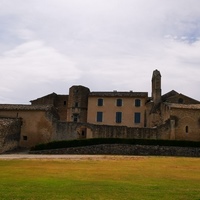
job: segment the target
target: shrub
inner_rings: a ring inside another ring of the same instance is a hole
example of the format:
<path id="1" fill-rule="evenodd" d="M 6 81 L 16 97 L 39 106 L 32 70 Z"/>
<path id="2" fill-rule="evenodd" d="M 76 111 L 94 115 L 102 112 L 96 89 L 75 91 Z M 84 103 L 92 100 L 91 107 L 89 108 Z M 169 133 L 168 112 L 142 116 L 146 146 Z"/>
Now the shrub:
<path id="1" fill-rule="evenodd" d="M 86 146 L 102 144 L 121 144 L 140 145 L 145 145 L 164 146 L 169 146 L 188 147 L 200 147 L 200 142 L 193 141 L 189 141 L 169 140 L 162 140 L 142 139 L 130 139 L 112 138 L 95 138 L 91 139 L 83 139 L 71 140 L 55 141 L 48 143 L 36 145 L 36 146 L 31 148 L 31 151 L 41 150 L 54 149 L 64 148 L 75 147 Z"/>

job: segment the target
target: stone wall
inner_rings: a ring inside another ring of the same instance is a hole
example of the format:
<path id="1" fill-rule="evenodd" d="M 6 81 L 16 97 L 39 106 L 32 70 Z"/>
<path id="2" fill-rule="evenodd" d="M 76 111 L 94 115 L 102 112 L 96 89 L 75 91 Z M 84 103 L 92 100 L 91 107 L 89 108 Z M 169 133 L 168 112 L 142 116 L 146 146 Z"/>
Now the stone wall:
<path id="1" fill-rule="evenodd" d="M 47 95 L 43 97 L 33 100 L 31 100 L 31 104 L 34 105 L 54 105 L 55 104 L 55 100 L 57 96 L 57 94 L 56 93 L 52 93 L 52 94 Z"/>
<path id="2" fill-rule="evenodd" d="M 55 107 L 57 110 L 60 120 L 61 121 L 67 121 L 67 111 L 68 99 L 68 95 L 57 95 L 55 102 Z"/>
<path id="3" fill-rule="evenodd" d="M 2 153 L 16 148 L 19 147 L 20 136 L 21 126 L 21 119 L 17 118 L 0 118 L 0 153 Z"/>
<path id="4" fill-rule="evenodd" d="M 18 106 L 12 105 L 8 105 L 10 106 L 2 106 L 3 108 L 4 109 L 0 109 L 0 117 L 15 118 L 21 118 L 22 120 L 21 132 L 20 137 L 20 147 L 24 147 L 27 148 L 37 145 L 35 144 L 46 143 L 52 141 L 52 136 L 54 132 L 54 121 L 58 120 L 57 119 L 57 116 L 55 111 L 53 107 L 49 106 L 43 106 L 37 105 L 33 106 L 29 105 L 22 105 Z"/>
<path id="5" fill-rule="evenodd" d="M 158 146 L 138 145 L 115 144 L 102 144 L 100 145 L 96 145 L 81 147 L 73 147 L 62 149 L 57 149 L 38 151 L 33 151 L 29 153 L 34 154 L 80 154 L 99 155 L 149 155 L 170 156 L 179 156 L 196 157 L 200 157 L 200 148 L 186 147 L 176 147 Z"/>
<path id="6" fill-rule="evenodd" d="M 182 94 L 177 94 L 179 95 L 175 95 L 167 99 L 167 102 L 170 103 L 174 103 L 189 104 L 199 104 L 199 101 L 196 100 L 186 96 Z"/>
<path id="7" fill-rule="evenodd" d="M 159 126 L 156 128 L 155 128 L 157 131 L 157 139 L 163 139 L 165 140 L 174 139 L 172 136 L 173 133 L 172 132 L 171 122 L 170 119 L 168 120 L 163 124 Z"/>
<path id="8" fill-rule="evenodd" d="M 55 141 L 66 140 L 70 140 L 77 139 L 78 137 L 77 130 L 76 132 L 77 125 L 76 123 L 68 122 L 62 122 L 58 121 L 55 125 L 55 129 L 52 139 L 53 141 L 57 140 Z"/>
<path id="9" fill-rule="evenodd" d="M 47 95 L 43 97 L 31 101 L 31 104 L 35 106 L 36 105 L 53 105 L 56 109 L 58 114 L 61 121 L 66 121 L 67 119 L 67 111 L 68 99 L 68 95 L 57 95 L 56 93 L 52 93 L 52 94 Z"/>
<path id="10" fill-rule="evenodd" d="M 198 109 L 192 109 L 176 108 L 172 108 L 171 110 L 171 114 L 172 116 L 176 116 L 175 121 L 176 121 L 175 126 L 175 139 L 180 140 L 187 140 L 200 141 L 200 113 Z"/>
<path id="11" fill-rule="evenodd" d="M 135 128 L 124 126 L 117 126 L 99 125 L 90 125 L 90 127 L 93 131 L 92 138 L 119 138 L 138 139 L 158 139 L 157 129 L 153 128 Z"/>
<path id="12" fill-rule="evenodd" d="M 170 127 L 169 123 L 167 123 L 163 125 L 158 128 L 135 128 L 124 126 L 119 126 L 101 125 L 97 125 L 86 123 L 61 122 L 57 122 L 55 129 L 55 133 L 53 137 L 53 140 L 68 140 L 84 138 L 120 138 L 137 139 L 170 139 Z M 81 135 L 82 130 L 86 130 L 86 132 L 85 137 Z"/>

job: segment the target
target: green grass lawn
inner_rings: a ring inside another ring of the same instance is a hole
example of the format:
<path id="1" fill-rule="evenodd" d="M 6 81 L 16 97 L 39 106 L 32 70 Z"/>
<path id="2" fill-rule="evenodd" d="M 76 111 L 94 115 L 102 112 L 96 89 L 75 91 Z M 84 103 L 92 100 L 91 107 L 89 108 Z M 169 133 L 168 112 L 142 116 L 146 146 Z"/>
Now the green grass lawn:
<path id="1" fill-rule="evenodd" d="M 19 199 L 41 200 L 74 199 L 107 199 L 112 200 L 121 199 L 128 199 L 141 200 L 152 199 L 156 200 L 160 199 L 167 200 L 200 200 L 200 158 L 166 157 L 129 157 L 123 158 L 118 156 L 99 160 L 86 159 L 84 160 L 63 160 L 65 159 L 56 160 L 0 160 L 0 200 Z"/>

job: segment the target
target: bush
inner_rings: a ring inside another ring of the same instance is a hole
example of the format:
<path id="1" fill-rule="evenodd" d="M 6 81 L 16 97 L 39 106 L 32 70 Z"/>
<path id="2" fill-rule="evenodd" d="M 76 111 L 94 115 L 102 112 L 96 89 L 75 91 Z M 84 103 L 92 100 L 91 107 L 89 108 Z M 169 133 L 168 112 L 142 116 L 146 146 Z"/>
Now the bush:
<path id="1" fill-rule="evenodd" d="M 142 139 L 130 139 L 112 138 L 95 138 L 91 139 L 85 139 L 61 141 L 54 141 L 49 143 L 36 145 L 36 146 L 31 149 L 31 151 L 43 150 L 52 149 L 66 148 L 73 147 L 88 146 L 92 145 L 105 144 L 121 144 L 140 145 L 144 145 L 163 146 L 169 146 L 188 147 L 200 147 L 200 142 L 190 141 L 169 140 L 162 140 Z"/>

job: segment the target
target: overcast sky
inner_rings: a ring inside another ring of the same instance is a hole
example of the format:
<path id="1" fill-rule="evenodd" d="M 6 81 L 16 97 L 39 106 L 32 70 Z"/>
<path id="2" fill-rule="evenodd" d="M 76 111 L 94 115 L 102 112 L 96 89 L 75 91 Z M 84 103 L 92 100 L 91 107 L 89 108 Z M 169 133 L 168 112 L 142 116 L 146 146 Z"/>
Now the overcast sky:
<path id="1" fill-rule="evenodd" d="M 69 87 L 73 85 L 82 85 L 89 87 L 91 91 L 129 91 L 148 92 L 151 96 L 151 83 L 152 73 L 154 69 L 160 70 L 162 77 L 162 94 L 166 93 L 172 89 L 191 97 L 200 100 L 200 10 L 200 0 L 0 0 L 0 103 L 29 103 L 29 101 L 54 92 L 58 94 L 68 94 Z"/>

